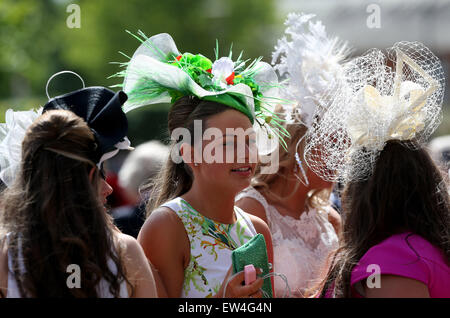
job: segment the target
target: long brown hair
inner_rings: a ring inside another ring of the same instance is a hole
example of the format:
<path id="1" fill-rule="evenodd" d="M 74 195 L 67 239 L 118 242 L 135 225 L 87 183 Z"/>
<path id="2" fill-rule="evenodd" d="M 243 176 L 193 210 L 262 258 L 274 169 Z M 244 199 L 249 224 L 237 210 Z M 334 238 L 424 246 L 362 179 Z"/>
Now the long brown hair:
<path id="1" fill-rule="evenodd" d="M 146 207 L 147 216 L 156 208 L 162 204 L 185 193 L 191 188 L 193 180 L 193 173 L 189 166 L 183 162 L 176 164 L 170 155 L 155 181 L 143 187 L 142 190 L 151 189 L 151 195 Z M 176 128 L 186 128 L 192 137 L 194 137 L 194 120 L 203 120 L 202 130 L 202 134 L 207 127 L 207 119 L 212 116 L 223 112 L 230 109 L 228 106 L 218 103 L 210 101 L 204 101 L 192 96 L 185 96 L 176 101 L 172 106 L 168 115 L 168 128 L 170 137 Z M 170 146 L 171 152 L 175 151 L 179 153 L 179 140 L 172 140 Z M 191 138 L 191 145 L 194 145 L 194 138 Z"/>
<path id="2" fill-rule="evenodd" d="M 120 249 L 115 247 L 113 240 L 113 225 L 110 218 L 103 210 L 98 195 L 99 173 L 97 168 L 92 181 L 89 178 L 89 172 L 94 165 L 92 159 L 96 146 L 93 134 L 85 122 L 70 111 L 60 110 L 53 110 L 45 113 L 34 122 L 28 129 L 22 145 L 22 159 L 20 171 L 13 185 L 5 191 L 3 199 L 3 212 L 1 216 L 1 222 L 4 232 L 8 232 L 8 247 L 13 263 L 13 272 L 18 284 L 19 291 L 23 297 L 98 297 L 97 288 L 100 279 L 106 279 L 112 296 L 119 296 L 121 282 L 126 279 L 121 259 Z M 68 277 L 67 268 L 71 264 L 77 264 L 81 270 L 81 288 L 69 288 L 66 282 Z M 118 269 L 115 274 L 108 266 L 108 259 L 112 260 Z M 25 273 L 19 267 L 19 258 L 23 262 Z M 70 154 L 72 158 L 61 154 Z"/>
<path id="3" fill-rule="evenodd" d="M 449 196 L 446 183 L 441 173 L 425 149 L 416 146 L 416 150 L 406 147 L 406 142 L 390 139 L 380 153 L 371 176 L 366 181 L 350 182 L 345 186 L 342 198 L 342 205 L 344 213 L 344 226 L 340 243 L 340 247 L 334 256 L 332 265 L 326 279 L 322 284 L 322 297 L 325 296 L 330 287 L 334 286 L 335 297 L 351 297 L 350 282 L 352 269 L 366 252 L 373 246 L 395 234 L 408 231 L 421 236 L 435 246 L 442 250 L 446 258 L 450 263 L 450 221 Z"/>

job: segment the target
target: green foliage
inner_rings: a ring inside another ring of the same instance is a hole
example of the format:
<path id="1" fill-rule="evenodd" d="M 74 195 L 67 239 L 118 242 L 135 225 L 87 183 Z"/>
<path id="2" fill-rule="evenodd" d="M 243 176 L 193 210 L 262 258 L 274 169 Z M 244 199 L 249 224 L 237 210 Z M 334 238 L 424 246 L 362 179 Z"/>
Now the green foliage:
<path id="1" fill-rule="evenodd" d="M 141 29 L 149 36 L 164 32 L 171 34 L 181 51 L 199 53 L 214 60 L 214 49 L 217 39 L 221 48 L 227 48 L 233 45 L 233 51 L 238 52 L 244 50 L 244 57 L 253 58 L 263 55 L 268 62 L 277 35 L 270 36 L 272 27 L 276 20 L 275 0 L 164 0 L 129 0 L 125 2 L 106 0 L 81 0 L 77 1 L 59 0 L 0 0 L 0 110 L 4 116 L 4 108 L 26 109 L 39 106 L 46 102 L 45 87 L 47 79 L 56 72 L 66 69 L 75 71 L 83 77 L 87 86 L 99 85 L 110 86 L 117 84 L 117 78 L 106 79 L 119 70 L 118 66 L 109 62 L 124 60 L 119 51 L 131 56 L 139 45 L 138 41 L 124 31 L 129 30 L 134 33 Z M 167 120 L 167 107 L 148 107 L 150 110 L 134 110 L 129 113 L 131 138 L 134 145 L 150 136 L 161 136 L 161 123 Z M 81 28 L 69 28 L 65 22 L 71 13 L 66 12 L 66 7 L 72 3 L 79 4 L 81 11 Z M 64 80 L 52 82 L 52 96 L 79 88 L 79 82 Z"/>

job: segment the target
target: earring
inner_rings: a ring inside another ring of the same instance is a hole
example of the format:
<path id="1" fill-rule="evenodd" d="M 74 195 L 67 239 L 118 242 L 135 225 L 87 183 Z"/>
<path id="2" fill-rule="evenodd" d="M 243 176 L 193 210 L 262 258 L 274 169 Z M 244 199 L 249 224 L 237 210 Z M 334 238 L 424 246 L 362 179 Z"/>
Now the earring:
<path id="1" fill-rule="evenodd" d="M 307 176 L 303 167 L 303 164 L 297 151 L 299 145 L 302 140 L 305 136 L 305 135 L 301 137 L 297 143 L 295 149 L 295 156 L 296 164 L 294 168 L 294 172 L 298 172 L 297 171 L 298 167 L 299 168 L 303 176 L 304 180 L 303 180 L 295 173 L 295 177 L 302 183 L 306 186 L 310 185 L 309 184 L 309 181 Z"/>

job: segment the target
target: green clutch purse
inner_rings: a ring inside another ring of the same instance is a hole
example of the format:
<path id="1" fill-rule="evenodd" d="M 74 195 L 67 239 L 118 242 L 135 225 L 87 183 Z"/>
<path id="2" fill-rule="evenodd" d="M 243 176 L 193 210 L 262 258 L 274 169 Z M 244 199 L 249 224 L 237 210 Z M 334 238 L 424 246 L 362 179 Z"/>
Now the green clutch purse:
<path id="1" fill-rule="evenodd" d="M 259 233 L 250 240 L 241 246 L 232 251 L 231 257 L 232 261 L 233 272 L 234 274 L 244 270 L 245 265 L 253 264 L 255 268 L 259 268 L 263 270 L 262 277 L 269 274 L 270 269 L 268 259 L 266 243 L 263 235 Z M 270 277 L 264 279 L 264 281 L 262 288 L 268 298 L 273 298 L 272 289 L 272 285 Z"/>

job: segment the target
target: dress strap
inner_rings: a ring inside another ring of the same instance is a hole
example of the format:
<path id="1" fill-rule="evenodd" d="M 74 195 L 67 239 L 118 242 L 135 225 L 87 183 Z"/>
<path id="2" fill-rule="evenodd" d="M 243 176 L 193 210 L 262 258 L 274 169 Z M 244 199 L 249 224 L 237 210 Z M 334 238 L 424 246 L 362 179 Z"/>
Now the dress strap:
<path id="1" fill-rule="evenodd" d="M 176 197 L 178 198 L 175 198 L 162 204 L 161 207 L 166 207 L 172 210 L 176 213 L 178 214 L 178 210 L 179 211 L 181 207 L 180 208 L 180 203 L 181 197 Z"/>
<path id="2" fill-rule="evenodd" d="M 234 209 L 237 217 L 239 216 L 241 218 L 247 223 L 247 225 L 253 236 L 255 236 L 258 234 L 253 224 L 250 219 L 249 215 L 244 211 L 238 207 L 236 205 Z M 238 221 L 239 223 L 239 220 Z"/>

